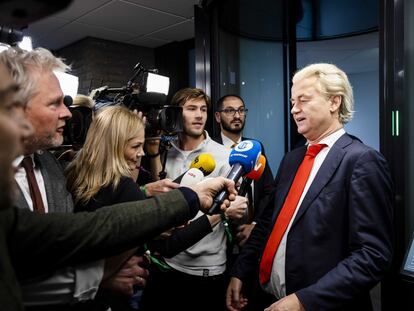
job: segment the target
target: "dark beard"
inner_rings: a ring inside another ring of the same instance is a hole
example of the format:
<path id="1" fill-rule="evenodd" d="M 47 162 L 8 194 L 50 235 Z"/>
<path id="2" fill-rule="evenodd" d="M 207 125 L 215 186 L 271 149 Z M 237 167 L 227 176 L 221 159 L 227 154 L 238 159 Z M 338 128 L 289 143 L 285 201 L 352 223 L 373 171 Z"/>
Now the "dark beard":
<path id="1" fill-rule="evenodd" d="M 222 122 L 221 124 L 224 130 L 226 130 L 228 132 L 235 134 L 239 134 L 243 131 L 245 124 L 246 123 L 242 123 L 242 126 L 239 128 L 232 128 L 226 123 Z"/>

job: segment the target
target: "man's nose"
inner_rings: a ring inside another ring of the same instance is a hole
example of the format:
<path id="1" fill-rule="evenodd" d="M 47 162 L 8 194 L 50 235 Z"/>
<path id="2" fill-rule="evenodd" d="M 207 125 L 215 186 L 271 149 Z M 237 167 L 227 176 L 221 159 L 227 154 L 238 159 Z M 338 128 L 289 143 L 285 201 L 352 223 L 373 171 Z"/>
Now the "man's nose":
<path id="1" fill-rule="evenodd" d="M 301 110 L 297 107 L 299 106 L 295 104 L 293 104 L 291 108 L 291 113 L 292 115 L 299 112 Z"/>
<path id="2" fill-rule="evenodd" d="M 60 116 L 61 119 L 70 119 L 72 116 L 72 114 L 68 108 L 64 103 L 62 99 L 61 107 L 61 111 Z"/>

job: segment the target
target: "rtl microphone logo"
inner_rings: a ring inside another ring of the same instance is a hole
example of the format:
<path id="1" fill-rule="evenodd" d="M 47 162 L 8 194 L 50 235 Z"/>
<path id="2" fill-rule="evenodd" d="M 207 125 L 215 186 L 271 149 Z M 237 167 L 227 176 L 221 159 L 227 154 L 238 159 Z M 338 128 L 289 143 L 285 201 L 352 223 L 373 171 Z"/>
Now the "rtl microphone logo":
<path id="1" fill-rule="evenodd" d="M 249 150 L 253 148 L 253 143 L 250 141 L 243 141 L 241 142 L 235 146 L 234 150 L 241 152 L 244 152 Z"/>

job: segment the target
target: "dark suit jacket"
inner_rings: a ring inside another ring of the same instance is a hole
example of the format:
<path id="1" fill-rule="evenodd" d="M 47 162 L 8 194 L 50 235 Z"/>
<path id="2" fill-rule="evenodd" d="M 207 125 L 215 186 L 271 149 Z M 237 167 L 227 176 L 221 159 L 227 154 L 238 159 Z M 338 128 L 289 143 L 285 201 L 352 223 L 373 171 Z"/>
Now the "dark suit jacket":
<path id="1" fill-rule="evenodd" d="M 267 204 L 269 195 L 273 192 L 273 183 L 274 181 L 272 172 L 267 157 L 266 159 L 266 164 L 265 168 L 261 177 L 258 181 L 254 181 L 254 218 L 253 220 L 257 222 L 260 216 Z M 223 145 L 221 134 L 219 136 L 211 138 L 215 141 Z M 264 148 L 261 142 L 255 139 L 257 141 L 261 144 L 262 154 L 265 156 Z M 242 137 L 241 140 L 250 140 L 250 138 Z"/>
<path id="2" fill-rule="evenodd" d="M 74 210 L 72 197 L 66 187 L 66 180 L 61 166 L 54 156 L 49 151 L 43 151 L 40 153 L 34 153 L 34 160 L 37 166 L 39 165 L 44 181 L 46 193 L 49 212 L 59 212 L 70 213 Z M 19 194 L 15 206 L 21 208 L 29 209 L 29 207 L 20 188 L 18 186 Z"/>
<path id="3" fill-rule="evenodd" d="M 344 134 L 332 147 L 316 176 L 298 211 L 287 238 L 285 270 L 286 274 L 286 294 L 296 293 L 306 310 L 312 311 L 335 310 L 372 310 L 369 291 L 383 276 L 391 264 L 393 235 L 392 226 L 393 211 L 392 206 L 392 184 L 386 162 L 381 154 L 363 144 L 357 138 Z M 255 271 L 273 225 L 287 195 L 295 174 L 306 152 L 306 147 L 301 147 L 285 155 L 280 165 L 275 182 L 276 188 L 272 201 L 273 209 L 267 208 L 241 253 L 232 271 L 232 275 L 243 280 Z"/>
<path id="4" fill-rule="evenodd" d="M 9 208 L 0 211 L 0 306 L 8 310 L 22 310 L 21 295 L 17 279 L 26 279 L 47 274 L 59 268 L 69 265 L 74 265 L 107 257 L 117 254 L 141 244 L 170 228 L 181 225 L 195 216 L 199 207 L 197 195 L 186 189 L 172 191 L 148 200 L 136 202 L 122 203 L 109 208 L 105 207 L 94 213 L 62 214 L 56 213 L 41 215 L 29 211 L 25 209 Z"/>

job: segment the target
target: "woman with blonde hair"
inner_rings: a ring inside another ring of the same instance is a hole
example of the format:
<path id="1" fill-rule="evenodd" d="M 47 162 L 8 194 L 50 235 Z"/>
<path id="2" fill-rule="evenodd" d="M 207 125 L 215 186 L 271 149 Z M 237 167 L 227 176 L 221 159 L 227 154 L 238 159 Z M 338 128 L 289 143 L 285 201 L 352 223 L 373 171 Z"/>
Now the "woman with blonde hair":
<path id="1" fill-rule="evenodd" d="M 68 188 L 74 198 L 76 211 L 93 211 L 101 207 L 124 202 L 140 200 L 148 196 L 155 195 L 180 186 L 168 179 L 157 181 L 146 185 L 146 190 L 144 194 L 135 182 L 137 169 L 140 165 L 141 158 L 144 154 L 143 147 L 145 140 L 145 129 L 143 120 L 139 115 L 122 106 L 112 106 L 103 109 L 96 115 L 90 127 L 83 147 L 68 166 L 66 172 Z M 197 242 L 213 230 L 210 222 L 204 217 L 200 217 L 186 226 L 175 229 L 169 233 L 167 238 L 157 239 L 147 242 L 147 247 L 157 254 L 161 254 L 165 257 L 171 257 L 186 249 Z M 134 254 L 135 250 L 132 250 L 113 260 L 116 264 Z M 168 268 L 153 257 L 151 258 L 162 268 Z"/>
<path id="2" fill-rule="evenodd" d="M 141 117 L 124 107 L 120 106 L 112 106 L 101 110 L 91 125 L 83 147 L 66 169 L 68 186 L 75 199 L 76 210 L 87 210 L 91 211 L 101 207 L 117 203 L 144 199 L 145 197 L 133 179 L 140 164 L 141 158 L 144 154 L 143 147 L 145 139 L 144 123 Z"/>

